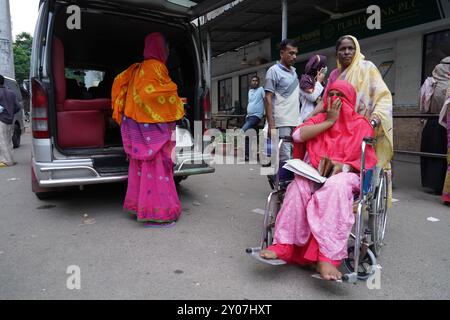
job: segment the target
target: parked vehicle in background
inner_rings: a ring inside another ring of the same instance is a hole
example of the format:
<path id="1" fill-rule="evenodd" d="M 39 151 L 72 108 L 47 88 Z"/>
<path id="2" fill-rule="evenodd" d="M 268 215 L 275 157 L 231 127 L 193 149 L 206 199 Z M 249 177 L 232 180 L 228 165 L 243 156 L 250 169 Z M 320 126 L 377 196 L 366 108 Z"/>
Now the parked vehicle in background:
<path id="1" fill-rule="evenodd" d="M 13 124 L 14 128 L 12 140 L 14 148 L 19 148 L 21 141 L 21 136 L 24 131 L 24 114 L 23 101 L 21 91 L 19 86 L 15 79 L 10 78 L 5 76 L 5 84 L 4 82 L 5 87 L 13 91 L 18 98 L 21 106 L 21 110 L 14 115 Z"/>
<path id="2" fill-rule="evenodd" d="M 30 122 L 30 110 L 31 98 L 30 93 L 29 80 L 24 80 L 22 83 L 22 85 L 20 87 L 22 95 L 24 111 L 24 121 L 26 122 Z"/>

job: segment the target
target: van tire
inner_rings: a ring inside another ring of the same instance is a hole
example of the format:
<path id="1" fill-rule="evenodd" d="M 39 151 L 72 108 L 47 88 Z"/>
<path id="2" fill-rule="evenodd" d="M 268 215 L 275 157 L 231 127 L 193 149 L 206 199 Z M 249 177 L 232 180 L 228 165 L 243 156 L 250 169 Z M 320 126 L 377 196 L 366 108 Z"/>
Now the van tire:
<path id="1" fill-rule="evenodd" d="M 35 194 L 38 199 L 41 200 L 46 200 L 56 195 L 55 194 L 54 192 L 36 192 Z"/>
<path id="2" fill-rule="evenodd" d="M 19 124 L 17 123 L 15 123 L 14 126 L 13 134 L 12 138 L 13 148 L 17 148 L 20 146 L 21 140 L 21 129 Z"/>
<path id="3" fill-rule="evenodd" d="M 184 180 L 187 179 L 187 176 L 177 176 L 175 177 L 174 178 L 175 184 L 178 185 Z"/>

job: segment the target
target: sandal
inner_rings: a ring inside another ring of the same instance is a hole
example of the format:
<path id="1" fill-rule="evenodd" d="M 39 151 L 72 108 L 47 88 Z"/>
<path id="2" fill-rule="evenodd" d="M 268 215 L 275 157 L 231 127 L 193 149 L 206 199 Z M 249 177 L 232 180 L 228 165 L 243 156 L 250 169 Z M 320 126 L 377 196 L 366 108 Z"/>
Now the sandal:
<path id="1" fill-rule="evenodd" d="M 172 222 L 162 223 L 150 222 L 146 222 L 144 223 L 144 227 L 149 228 L 168 228 L 173 226 L 177 223 L 174 221 Z"/>

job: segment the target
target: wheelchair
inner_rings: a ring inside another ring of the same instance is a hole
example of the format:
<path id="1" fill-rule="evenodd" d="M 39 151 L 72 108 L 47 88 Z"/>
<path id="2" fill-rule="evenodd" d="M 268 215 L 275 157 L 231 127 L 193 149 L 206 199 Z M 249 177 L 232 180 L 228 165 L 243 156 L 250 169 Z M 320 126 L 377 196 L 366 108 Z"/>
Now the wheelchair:
<path id="1" fill-rule="evenodd" d="M 361 145 L 362 157 L 361 156 L 360 190 L 355 199 L 353 210 L 356 215 L 353 229 L 349 239 L 348 250 L 348 257 L 342 261 L 347 272 L 343 274 L 342 281 L 355 283 L 359 280 L 366 280 L 375 273 L 379 267 L 377 260 L 381 251 L 386 231 L 388 202 L 388 178 L 386 170 L 376 167 L 368 169 L 364 166 L 367 145 L 375 146 L 377 140 L 373 138 L 364 138 Z M 269 182 L 272 189 L 267 199 L 260 242 L 260 246 L 247 248 L 246 252 L 258 260 L 273 265 L 281 265 L 287 263 L 279 259 L 267 260 L 259 256 L 259 252 L 272 244 L 276 217 L 281 207 L 287 187 L 290 181 L 281 181 L 278 174 L 274 176 L 268 176 Z M 278 151 L 284 142 L 292 142 L 292 137 L 280 137 L 277 146 Z"/>

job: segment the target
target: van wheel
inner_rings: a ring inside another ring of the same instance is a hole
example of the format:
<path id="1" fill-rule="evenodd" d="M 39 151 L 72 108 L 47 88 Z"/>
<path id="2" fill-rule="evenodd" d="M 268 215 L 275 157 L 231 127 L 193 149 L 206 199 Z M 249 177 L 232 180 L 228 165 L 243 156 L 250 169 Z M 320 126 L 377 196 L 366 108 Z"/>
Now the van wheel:
<path id="1" fill-rule="evenodd" d="M 12 138 L 13 148 L 17 148 L 20 146 L 21 140 L 21 129 L 19 124 L 15 122 L 13 134 Z"/>
<path id="2" fill-rule="evenodd" d="M 54 192 L 36 192 L 35 194 L 38 199 L 41 200 L 45 200 L 50 198 L 56 195 L 55 194 Z"/>
<path id="3" fill-rule="evenodd" d="M 186 177 L 188 176 L 177 176 L 175 177 L 174 178 L 175 184 L 179 185 L 181 182 L 182 181 L 188 178 Z"/>

